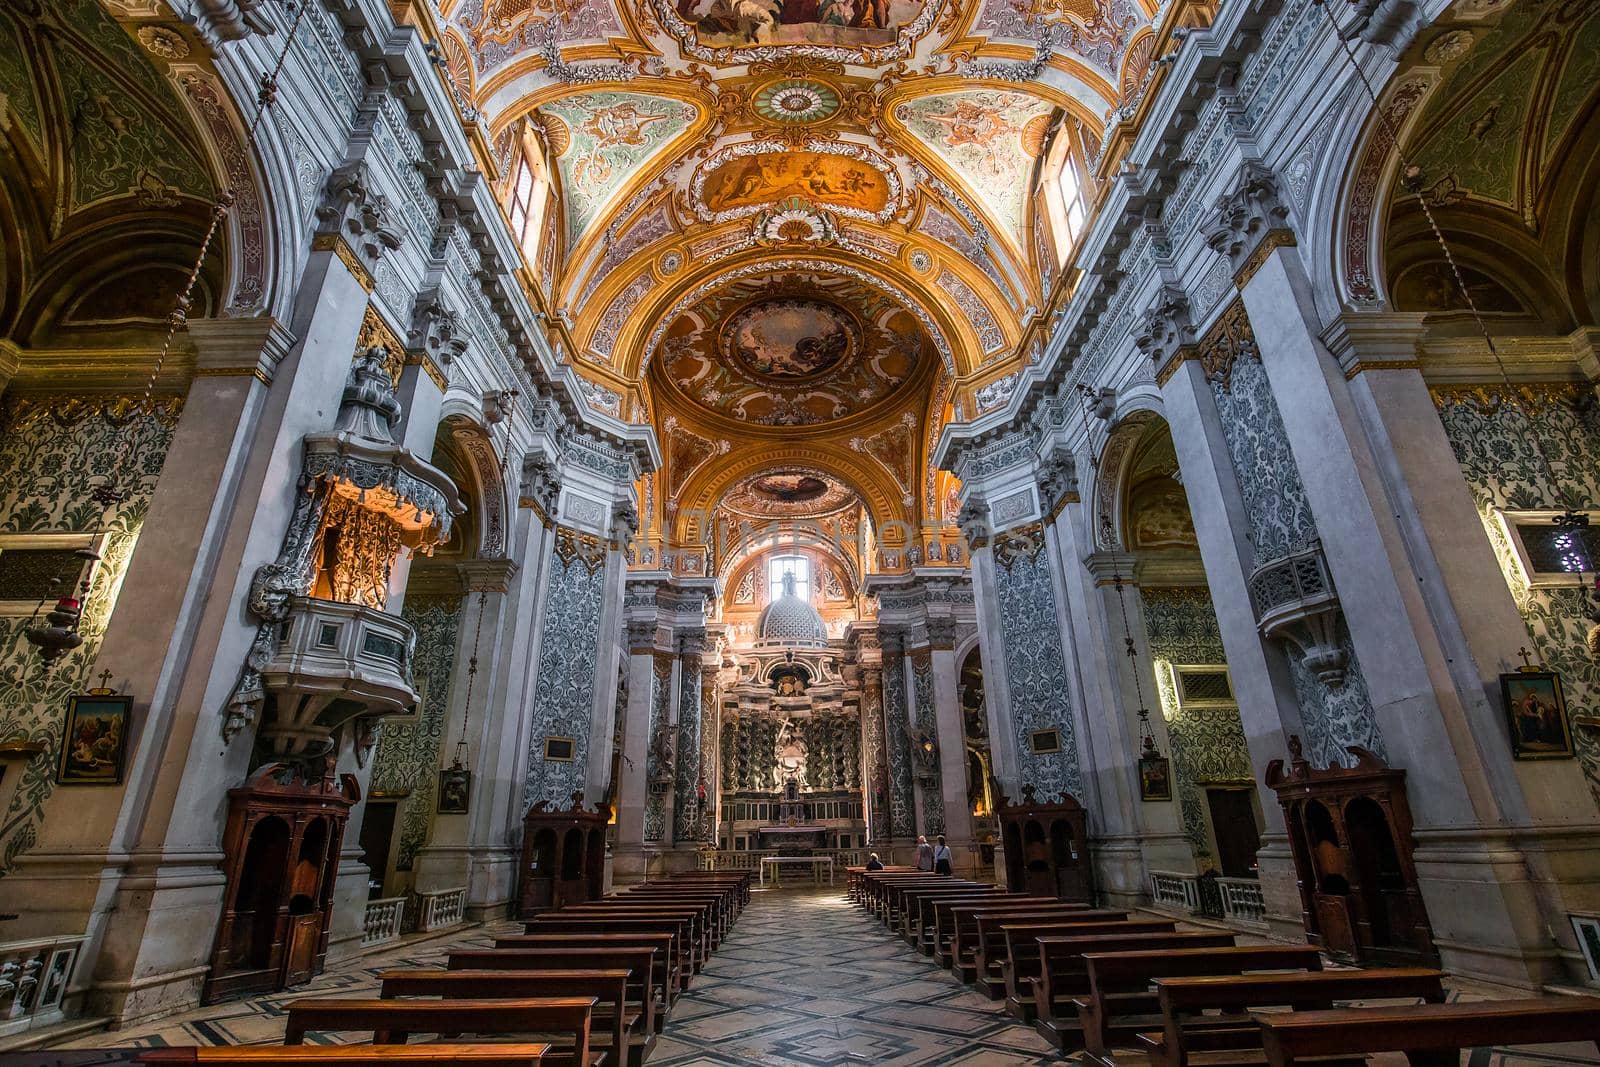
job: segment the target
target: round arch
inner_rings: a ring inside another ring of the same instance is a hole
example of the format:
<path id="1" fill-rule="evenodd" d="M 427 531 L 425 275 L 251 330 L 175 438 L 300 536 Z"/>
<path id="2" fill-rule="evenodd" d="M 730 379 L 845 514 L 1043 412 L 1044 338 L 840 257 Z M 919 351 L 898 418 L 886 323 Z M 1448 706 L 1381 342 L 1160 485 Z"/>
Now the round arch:
<path id="1" fill-rule="evenodd" d="M 896 521 L 909 524 L 911 515 L 890 475 L 879 465 L 847 452 L 811 446 L 755 451 L 723 464 L 702 464 L 678 491 L 678 512 L 671 522 L 672 536 L 677 543 L 686 543 L 688 536 L 688 519 L 691 514 L 709 516 L 734 485 L 767 470 L 795 466 L 815 468 L 839 480 L 854 492 L 862 502 L 874 529 L 881 529 L 886 523 Z"/>

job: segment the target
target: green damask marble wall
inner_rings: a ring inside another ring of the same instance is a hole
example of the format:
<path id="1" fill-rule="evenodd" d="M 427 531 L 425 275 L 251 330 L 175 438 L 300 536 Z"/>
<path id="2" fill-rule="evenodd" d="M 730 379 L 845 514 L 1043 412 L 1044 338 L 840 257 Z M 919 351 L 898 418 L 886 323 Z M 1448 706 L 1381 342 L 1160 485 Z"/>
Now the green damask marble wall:
<path id="1" fill-rule="evenodd" d="M 1581 406 L 1581 387 L 1562 384 L 1519 388 L 1519 407 L 1507 404 L 1501 387 L 1474 387 L 1433 391 L 1443 424 L 1540 659 L 1562 677 L 1570 715 L 1600 712 L 1600 664 L 1587 650 L 1588 621 L 1582 615 L 1583 595 L 1579 588 L 1526 585 L 1496 511 L 1560 509 L 1564 492 L 1580 510 L 1600 507 L 1600 414 L 1593 405 Z M 1583 731 L 1573 732 L 1596 803 L 1600 803 L 1600 747 Z M 1555 483 L 1553 487 L 1539 451 L 1548 459 Z M 1591 533 L 1592 551 L 1600 548 L 1600 533 Z"/>
<path id="2" fill-rule="evenodd" d="M 446 742 L 452 744 L 460 729 L 459 717 L 449 722 L 450 695 L 462 601 L 452 597 L 407 597 L 401 615 L 417 632 L 413 672 L 423 699 L 416 719 L 383 724 L 368 795 L 402 795 L 397 806 L 391 862 L 396 873 L 395 884 L 385 884 L 385 896 L 394 896 L 408 888 L 417 852 L 426 842 L 434 812 L 441 748 Z M 388 872 L 373 872 L 376 877 L 387 877 Z"/>
<path id="3" fill-rule="evenodd" d="M 136 399 L 121 397 L 37 397 L 6 400 L 0 407 L 0 534 L 106 532 L 106 539 L 81 626 L 85 643 L 45 672 L 24 636 L 27 618 L 0 619 L 0 741 L 20 739 L 44 742 L 49 751 L 29 764 L 10 809 L 0 814 L 0 875 L 36 840 L 41 809 L 53 788 L 53 763 L 69 695 L 86 689 L 94 659 L 166 455 L 181 406 L 179 398 L 158 398 L 152 408 L 142 408 Z M 107 514 L 91 498 L 92 491 L 110 481 L 124 489 L 126 497 Z"/>
<path id="4" fill-rule="evenodd" d="M 1162 711 L 1166 719 L 1175 783 L 1175 798 L 1179 804 L 1184 833 L 1201 869 L 1216 865 L 1210 850 L 1209 815 L 1204 783 L 1253 781 L 1253 772 L 1239 713 L 1236 708 L 1178 708 L 1170 665 L 1218 665 L 1226 662 L 1219 629 L 1207 591 L 1193 588 L 1147 588 L 1140 589 Z"/>

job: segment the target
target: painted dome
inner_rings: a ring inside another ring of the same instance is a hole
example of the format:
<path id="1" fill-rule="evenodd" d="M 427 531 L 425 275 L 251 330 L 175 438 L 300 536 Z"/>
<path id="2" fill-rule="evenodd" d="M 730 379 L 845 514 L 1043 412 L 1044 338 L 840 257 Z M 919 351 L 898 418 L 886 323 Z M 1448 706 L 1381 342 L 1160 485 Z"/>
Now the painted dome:
<path id="1" fill-rule="evenodd" d="M 795 594 L 793 575 L 784 575 L 784 593 L 768 605 L 760 615 L 757 628 L 758 643 L 788 646 L 803 645 L 826 645 L 828 638 L 826 627 L 818 611 L 808 602 Z"/>

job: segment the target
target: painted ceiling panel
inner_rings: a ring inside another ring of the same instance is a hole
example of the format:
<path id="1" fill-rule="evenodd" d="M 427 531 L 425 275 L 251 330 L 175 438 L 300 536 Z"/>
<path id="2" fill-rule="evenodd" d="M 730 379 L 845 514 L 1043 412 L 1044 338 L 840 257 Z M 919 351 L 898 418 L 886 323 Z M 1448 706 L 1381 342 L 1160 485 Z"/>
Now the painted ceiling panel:
<path id="1" fill-rule="evenodd" d="M 1009 90 L 975 90 L 942 93 L 904 102 L 896 106 L 895 117 L 960 176 L 972 194 L 1019 244 L 1023 245 L 1023 229 L 1032 170 L 1053 110 L 1052 105 L 1036 96 Z"/>
<path id="2" fill-rule="evenodd" d="M 615 199 L 622 187 L 658 157 L 666 146 L 688 129 L 699 113 L 693 105 L 664 97 L 625 91 L 601 91 L 576 94 L 540 106 L 539 113 L 559 167 L 565 202 L 568 244 L 572 248 Z"/>

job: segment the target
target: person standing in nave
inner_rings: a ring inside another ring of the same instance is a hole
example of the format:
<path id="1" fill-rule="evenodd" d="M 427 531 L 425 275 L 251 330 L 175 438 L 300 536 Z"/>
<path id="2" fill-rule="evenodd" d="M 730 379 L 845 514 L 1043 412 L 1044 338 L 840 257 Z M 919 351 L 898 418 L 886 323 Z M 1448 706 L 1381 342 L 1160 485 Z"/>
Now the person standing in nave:
<path id="1" fill-rule="evenodd" d="M 946 842 L 946 838 L 940 834 L 937 838 L 937 844 L 932 853 L 933 863 L 933 869 L 935 873 L 948 876 L 953 873 L 952 863 L 953 859 L 953 854 Z"/>
<path id="2" fill-rule="evenodd" d="M 932 871 L 934 867 L 934 851 L 924 835 L 919 835 L 917 842 L 917 868 L 922 871 Z"/>

